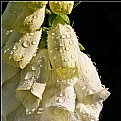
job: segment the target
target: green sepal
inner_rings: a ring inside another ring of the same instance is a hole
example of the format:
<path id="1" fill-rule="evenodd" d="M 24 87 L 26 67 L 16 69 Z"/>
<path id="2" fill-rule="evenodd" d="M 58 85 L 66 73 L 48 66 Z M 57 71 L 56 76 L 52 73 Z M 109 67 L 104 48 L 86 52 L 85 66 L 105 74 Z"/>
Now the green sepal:
<path id="1" fill-rule="evenodd" d="M 80 52 L 82 50 L 86 50 L 85 49 L 81 43 L 79 43 Z"/>
<path id="2" fill-rule="evenodd" d="M 52 13 L 49 17 L 48 20 L 48 25 L 49 27 L 53 26 L 53 23 L 57 21 L 61 23 L 62 22 L 67 23 L 65 24 L 70 24 L 70 21 L 68 16 L 63 14 L 60 14 L 60 15 Z"/>

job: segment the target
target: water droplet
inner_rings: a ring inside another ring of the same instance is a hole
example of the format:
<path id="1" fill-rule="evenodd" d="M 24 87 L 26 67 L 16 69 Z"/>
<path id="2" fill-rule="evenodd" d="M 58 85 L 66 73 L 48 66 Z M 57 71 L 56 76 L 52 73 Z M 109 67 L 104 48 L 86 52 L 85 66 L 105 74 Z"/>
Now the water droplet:
<path id="1" fill-rule="evenodd" d="M 93 65 L 96 66 L 96 64 L 97 63 L 93 62 Z"/>
<path id="2" fill-rule="evenodd" d="M 34 41 L 32 41 L 31 44 L 34 45 L 37 43 Z"/>
<path id="3" fill-rule="evenodd" d="M 69 47 L 64 48 L 68 51 L 70 50 Z"/>
<path id="4" fill-rule="evenodd" d="M 32 70 L 36 70 L 37 69 L 33 66 L 32 65 Z"/>
<path id="5" fill-rule="evenodd" d="M 63 45 L 61 42 L 59 46 L 62 47 Z"/>
<path id="6" fill-rule="evenodd" d="M 73 43 L 73 41 L 70 40 L 69 43 L 71 46 Z"/>
<path id="7" fill-rule="evenodd" d="M 40 67 L 43 67 L 41 64 Z"/>
<path id="8" fill-rule="evenodd" d="M 59 39 L 59 37 L 56 37 L 56 39 Z"/>
<path id="9" fill-rule="evenodd" d="M 94 75 L 92 75 L 91 76 L 94 80 Z"/>
<path id="10" fill-rule="evenodd" d="M 71 35 L 69 34 L 65 36 L 69 39 L 71 38 Z"/>
<path id="11" fill-rule="evenodd" d="M 56 56 L 54 56 L 53 59 L 56 59 Z"/>
<path id="12" fill-rule="evenodd" d="M 32 114 L 33 113 L 29 111 L 28 114 Z"/>
<path id="13" fill-rule="evenodd" d="M 62 49 L 60 49 L 60 52 L 62 52 Z"/>
<path id="14" fill-rule="evenodd" d="M 74 59 L 75 57 L 75 55 L 72 55 L 71 58 Z"/>
<path id="15" fill-rule="evenodd" d="M 13 54 L 13 51 L 11 51 L 10 54 Z"/>
<path id="16" fill-rule="evenodd" d="M 35 34 L 33 33 L 28 34 L 31 36 L 32 36 Z"/>
<path id="17" fill-rule="evenodd" d="M 20 53 L 22 53 L 21 49 L 19 52 Z"/>
<path id="18" fill-rule="evenodd" d="M 55 33 L 52 33 L 52 35 L 55 35 Z"/>
<path id="19" fill-rule="evenodd" d="M 106 86 L 101 84 L 101 85 L 104 89 L 105 87 Z"/>
<path id="20" fill-rule="evenodd" d="M 26 32 L 26 36 L 29 36 L 28 32 L 27 34 Z"/>
<path id="21" fill-rule="evenodd" d="M 17 50 L 18 48 L 16 44 L 13 48 L 13 50 Z"/>
<path id="22" fill-rule="evenodd" d="M 82 90 L 86 89 L 86 86 L 84 86 L 83 85 Z"/>
<path id="23" fill-rule="evenodd" d="M 30 87 L 26 87 L 26 89 L 30 89 Z"/>
<path id="24" fill-rule="evenodd" d="M 93 94 L 93 91 L 91 90 L 87 93 L 92 94 Z"/>
<path id="25" fill-rule="evenodd" d="M 57 102 L 62 103 L 66 100 L 63 99 L 61 98 L 57 100 Z"/>
<path id="26" fill-rule="evenodd" d="M 59 95 L 61 97 L 65 95 L 61 92 Z"/>
<path id="27" fill-rule="evenodd" d="M 69 59 L 64 59 L 65 62 L 69 61 L 67 60 Z"/>
<path id="28" fill-rule="evenodd" d="M 94 107 L 96 105 L 92 104 L 91 103 L 91 107 Z"/>
<path id="29" fill-rule="evenodd" d="M 37 114 L 40 114 L 44 111 L 43 108 L 39 108 L 37 112 Z"/>
<path id="30" fill-rule="evenodd" d="M 31 44 L 27 41 L 25 41 L 22 43 L 23 47 L 28 48 L 30 45 Z"/>
<path id="31" fill-rule="evenodd" d="M 23 41 L 21 40 L 20 38 L 19 42 Z"/>
<path id="32" fill-rule="evenodd" d="M 37 18 L 38 17 L 34 15 L 33 18 Z"/>
<path id="33" fill-rule="evenodd" d="M 66 38 L 65 35 L 62 35 L 62 39 L 65 39 Z"/>
<path id="34" fill-rule="evenodd" d="M 32 53 L 34 54 L 31 56 L 35 57 L 36 55 L 36 53 Z"/>

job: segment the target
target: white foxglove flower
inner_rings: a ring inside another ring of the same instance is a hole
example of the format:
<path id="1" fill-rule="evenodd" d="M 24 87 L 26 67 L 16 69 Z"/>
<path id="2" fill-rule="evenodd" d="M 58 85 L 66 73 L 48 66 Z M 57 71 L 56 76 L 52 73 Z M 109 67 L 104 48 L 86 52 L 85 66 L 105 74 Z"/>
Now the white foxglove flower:
<path id="1" fill-rule="evenodd" d="M 45 49 L 40 49 L 37 54 L 35 58 L 32 59 L 31 63 L 27 65 L 27 67 L 23 70 L 21 72 L 21 79 L 17 88 L 16 94 L 18 99 L 19 99 L 26 108 L 26 112 L 29 113 L 29 112 L 33 112 L 38 108 L 41 98 L 42 100 L 42 95 L 45 89 L 47 81 L 49 80 L 49 75 L 50 77 L 49 73 L 50 67 L 48 55 L 48 51 Z"/>
<path id="2" fill-rule="evenodd" d="M 40 39 L 42 31 L 42 29 L 38 31 L 36 31 L 33 33 L 26 33 L 24 34 L 14 31 L 10 37 L 9 38 L 9 39 L 6 44 L 3 51 L 3 60 L 7 63 L 15 67 L 20 67 L 22 70 L 29 62 L 30 64 L 31 59 L 35 56 L 37 49 Z"/>
<path id="3" fill-rule="evenodd" d="M 91 60 L 87 55 L 80 51 L 79 54 L 79 65 L 80 75 L 79 80 L 75 85 L 74 87 L 76 92 L 77 97 L 76 108 L 77 109 L 75 109 L 77 113 L 80 117 L 81 120 L 92 121 L 90 120 L 98 121 L 99 119 L 99 115 L 102 109 L 103 103 L 104 100 L 107 99 L 110 94 L 110 92 L 103 86 L 102 86 L 97 70 L 96 72 L 96 67 L 94 66 L 92 61 Z"/>
<path id="4" fill-rule="evenodd" d="M 76 76 L 77 75 L 78 75 L 77 69 L 78 57 L 79 46 L 78 45 L 78 40 L 75 33 L 73 29 L 70 25 L 64 25 L 60 23 L 55 23 L 51 29 L 49 30 L 48 35 L 48 49 L 51 65 L 52 63 L 53 70 L 54 68 L 57 72 L 59 77 L 63 79 L 68 79 Z"/>

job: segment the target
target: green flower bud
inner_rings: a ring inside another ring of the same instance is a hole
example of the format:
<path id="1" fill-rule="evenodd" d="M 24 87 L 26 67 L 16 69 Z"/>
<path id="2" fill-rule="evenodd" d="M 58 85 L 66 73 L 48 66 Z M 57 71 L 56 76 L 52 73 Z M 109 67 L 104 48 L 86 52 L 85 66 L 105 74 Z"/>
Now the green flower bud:
<path id="1" fill-rule="evenodd" d="M 51 10 L 52 10 L 53 13 L 58 14 L 70 14 L 72 11 L 74 3 L 74 1 L 49 1 L 49 5 Z"/>

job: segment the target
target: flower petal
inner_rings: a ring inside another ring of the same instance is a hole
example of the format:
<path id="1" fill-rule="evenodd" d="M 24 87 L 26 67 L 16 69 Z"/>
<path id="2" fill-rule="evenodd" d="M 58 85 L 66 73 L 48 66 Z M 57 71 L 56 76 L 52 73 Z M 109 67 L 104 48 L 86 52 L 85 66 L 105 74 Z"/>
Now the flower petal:
<path id="1" fill-rule="evenodd" d="M 39 31 L 37 31 L 31 34 L 31 33 L 22 34 L 18 32 L 14 31 L 10 37 L 9 38 L 8 42 L 6 44 L 5 49 L 4 47 L 3 59 L 5 62 L 15 67 L 20 67 L 22 69 L 29 63 L 30 63 L 31 60 L 35 54 L 37 50 L 37 49 L 40 39 L 42 31 L 42 29 Z"/>
<path id="2" fill-rule="evenodd" d="M 64 25 L 60 23 L 56 24 L 56 22 L 50 30 L 49 29 L 48 36 L 48 50 L 50 59 L 53 69 L 55 69 L 57 72 L 59 77 L 65 80 L 68 79 L 72 78 L 78 75 L 77 68 L 78 59 L 78 55 L 77 52 L 79 51 L 78 40 L 74 31 L 72 27 L 68 25 Z"/>

